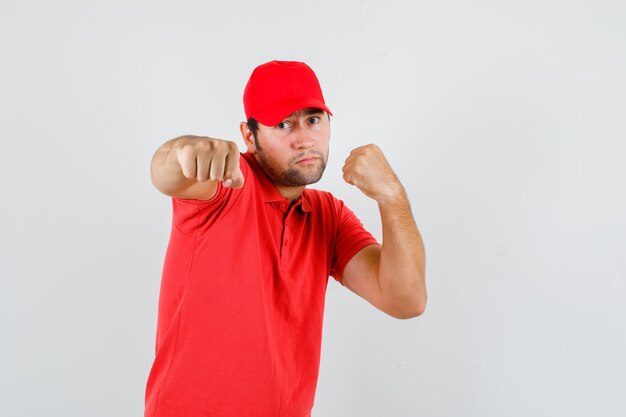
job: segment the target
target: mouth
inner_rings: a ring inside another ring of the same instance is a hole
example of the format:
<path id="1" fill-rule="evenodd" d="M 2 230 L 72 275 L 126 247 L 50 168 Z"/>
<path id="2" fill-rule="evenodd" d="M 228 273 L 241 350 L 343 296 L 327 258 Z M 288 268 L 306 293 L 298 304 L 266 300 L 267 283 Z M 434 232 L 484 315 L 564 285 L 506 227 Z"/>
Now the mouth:
<path id="1" fill-rule="evenodd" d="M 318 155 L 318 152 L 312 151 L 305 155 L 301 155 L 301 158 L 296 160 L 295 163 L 297 165 L 310 165 L 315 163 L 320 160 L 321 160 L 321 155 Z"/>
<path id="2" fill-rule="evenodd" d="M 308 164 L 314 163 L 320 159 L 319 157 L 307 157 L 294 162 L 297 164 L 307 165 Z"/>

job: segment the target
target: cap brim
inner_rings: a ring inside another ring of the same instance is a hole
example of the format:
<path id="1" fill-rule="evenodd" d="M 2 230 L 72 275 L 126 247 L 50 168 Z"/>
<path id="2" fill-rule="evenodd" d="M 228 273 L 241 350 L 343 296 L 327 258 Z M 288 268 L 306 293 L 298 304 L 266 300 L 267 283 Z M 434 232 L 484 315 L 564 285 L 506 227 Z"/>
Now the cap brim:
<path id="1" fill-rule="evenodd" d="M 325 111 L 332 115 L 332 113 L 324 103 L 318 99 L 307 97 L 294 97 L 273 104 L 251 115 L 255 119 L 260 123 L 267 126 L 275 126 L 296 111 L 306 108 L 317 108 Z"/>

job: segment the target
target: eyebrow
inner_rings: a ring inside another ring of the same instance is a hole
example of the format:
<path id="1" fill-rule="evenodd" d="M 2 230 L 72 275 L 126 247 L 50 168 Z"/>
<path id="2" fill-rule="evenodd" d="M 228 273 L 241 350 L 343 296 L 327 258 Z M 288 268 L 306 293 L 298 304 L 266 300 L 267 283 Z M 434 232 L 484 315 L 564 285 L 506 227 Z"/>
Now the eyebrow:
<path id="1" fill-rule="evenodd" d="M 316 114 L 323 114 L 324 112 L 324 110 L 315 108 L 305 108 L 307 109 L 303 109 L 293 113 L 296 113 L 301 112 L 303 116 L 308 116 Z M 289 116 L 287 117 L 292 117 L 293 115 L 293 114 Z"/>
<path id="2" fill-rule="evenodd" d="M 284 119 L 282 120 L 286 120 L 292 117 L 294 117 L 294 114 L 299 112 L 303 114 L 303 116 L 308 116 L 316 114 L 323 114 L 324 110 L 316 108 L 306 108 L 297 111 L 288 116 Z"/>

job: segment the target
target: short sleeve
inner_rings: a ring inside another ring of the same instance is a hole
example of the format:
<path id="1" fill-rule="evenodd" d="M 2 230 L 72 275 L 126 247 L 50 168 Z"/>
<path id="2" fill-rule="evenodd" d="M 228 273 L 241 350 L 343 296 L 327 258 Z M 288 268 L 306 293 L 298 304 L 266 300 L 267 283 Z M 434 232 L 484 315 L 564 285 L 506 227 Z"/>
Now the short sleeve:
<path id="1" fill-rule="evenodd" d="M 357 217 L 342 201 L 338 200 L 338 221 L 331 265 L 330 275 L 343 286 L 342 277 L 344 268 L 356 253 L 367 246 L 373 244 L 378 244 L 377 240 L 364 228 L 362 223 Z"/>

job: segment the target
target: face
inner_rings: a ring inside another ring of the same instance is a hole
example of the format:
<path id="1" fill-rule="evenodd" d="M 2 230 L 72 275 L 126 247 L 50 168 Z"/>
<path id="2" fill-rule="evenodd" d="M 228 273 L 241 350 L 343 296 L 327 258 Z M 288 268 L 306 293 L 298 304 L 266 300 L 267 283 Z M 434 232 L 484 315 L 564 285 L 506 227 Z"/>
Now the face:
<path id="1" fill-rule="evenodd" d="M 285 186 L 294 187 L 307 185 L 319 181 L 325 169 L 328 158 L 328 150 L 330 131 L 330 123 L 326 112 L 318 109 L 303 109 L 293 113 L 275 126 L 266 126 L 259 123 L 256 139 L 251 136 L 246 141 L 249 150 L 254 153 L 257 160 L 268 176 L 273 179 L 275 183 Z"/>

